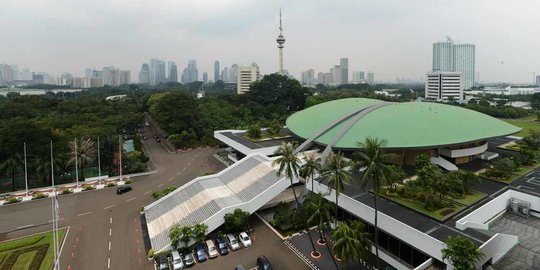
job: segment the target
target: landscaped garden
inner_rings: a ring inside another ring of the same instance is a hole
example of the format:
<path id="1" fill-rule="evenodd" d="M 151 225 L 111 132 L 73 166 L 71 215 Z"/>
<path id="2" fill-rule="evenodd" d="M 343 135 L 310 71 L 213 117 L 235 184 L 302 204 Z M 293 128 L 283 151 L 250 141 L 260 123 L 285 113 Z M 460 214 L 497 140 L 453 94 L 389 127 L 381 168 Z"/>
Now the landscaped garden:
<path id="1" fill-rule="evenodd" d="M 268 126 L 265 130 L 261 130 L 260 126 L 256 125 L 250 126 L 246 132 L 243 137 L 253 142 L 269 140 L 280 139 L 291 137 L 291 135 L 282 134 L 280 133 L 282 126 L 278 120 L 273 120 Z"/>
<path id="2" fill-rule="evenodd" d="M 51 267 L 54 259 L 53 248 L 52 233 L 48 232 L 17 239 L 15 240 L 10 240 L 0 243 L 0 269 L 3 270 L 19 269 L 40 270 L 49 270 Z M 64 234 L 64 229 L 58 230 L 59 245 Z"/>
<path id="3" fill-rule="evenodd" d="M 502 119 L 505 121 L 513 125 L 523 128 L 520 132 L 515 135 L 518 136 L 524 137 L 530 134 L 531 131 L 538 132 L 540 132 L 540 124 L 537 120 L 537 116 L 527 116 L 527 117 L 516 119 Z"/>

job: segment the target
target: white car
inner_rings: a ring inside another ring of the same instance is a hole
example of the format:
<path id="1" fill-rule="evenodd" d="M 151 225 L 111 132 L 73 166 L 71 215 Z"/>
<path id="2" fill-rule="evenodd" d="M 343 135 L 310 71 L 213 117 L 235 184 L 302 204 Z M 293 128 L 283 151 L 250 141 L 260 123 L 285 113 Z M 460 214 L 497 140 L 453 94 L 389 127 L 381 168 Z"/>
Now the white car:
<path id="1" fill-rule="evenodd" d="M 231 250 L 234 251 L 240 249 L 240 246 L 236 238 L 231 234 L 227 234 L 227 240 Z"/>
<path id="2" fill-rule="evenodd" d="M 241 232 L 239 235 L 240 243 L 241 241 L 242 246 L 246 247 L 250 247 L 252 244 L 251 240 L 247 233 L 245 232 Z"/>
<path id="3" fill-rule="evenodd" d="M 174 251 L 170 254 L 172 255 L 172 259 L 173 269 L 176 270 L 180 270 L 184 268 L 184 264 L 180 255 L 178 251 Z"/>
<path id="4" fill-rule="evenodd" d="M 209 257 L 210 258 L 214 258 L 218 256 L 218 252 L 217 249 L 212 240 L 207 240 L 206 242 L 207 250 Z"/>

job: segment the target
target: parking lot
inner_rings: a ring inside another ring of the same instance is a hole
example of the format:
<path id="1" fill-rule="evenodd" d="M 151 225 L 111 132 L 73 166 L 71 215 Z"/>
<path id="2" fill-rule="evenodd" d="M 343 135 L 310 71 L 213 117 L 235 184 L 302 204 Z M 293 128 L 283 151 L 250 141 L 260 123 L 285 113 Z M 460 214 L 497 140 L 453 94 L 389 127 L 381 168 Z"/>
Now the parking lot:
<path id="1" fill-rule="evenodd" d="M 280 238 L 276 235 L 261 221 L 256 216 L 252 216 L 250 223 L 253 230 L 250 234 L 252 242 L 252 246 L 247 248 L 242 248 L 235 251 L 229 251 L 229 255 L 220 255 L 216 258 L 210 259 L 202 263 L 197 263 L 189 269 L 220 270 L 234 269 L 238 265 L 242 265 L 247 269 L 256 269 L 256 261 L 258 256 L 265 255 L 273 266 L 273 269 L 291 269 L 306 270 L 310 269 L 299 257 L 286 246 Z"/>

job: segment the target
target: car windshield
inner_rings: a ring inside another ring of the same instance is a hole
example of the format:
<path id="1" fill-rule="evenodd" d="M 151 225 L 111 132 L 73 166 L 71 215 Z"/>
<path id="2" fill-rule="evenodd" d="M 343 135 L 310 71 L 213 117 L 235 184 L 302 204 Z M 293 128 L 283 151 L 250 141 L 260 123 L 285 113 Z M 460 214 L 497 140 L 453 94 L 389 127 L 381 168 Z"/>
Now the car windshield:
<path id="1" fill-rule="evenodd" d="M 226 245 L 224 243 L 220 243 L 219 246 L 220 249 L 226 248 Z"/>
<path id="2" fill-rule="evenodd" d="M 216 250 L 215 246 L 211 246 L 209 249 L 209 251 L 215 251 Z"/>
<path id="3" fill-rule="evenodd" d="M 178 264 L 182 263 L 181 259 L 177 258 L 179 259 L 174 260 L 173 262 L 174 264 Z"/>
<path id="4" fill-rule="evenodd" d="M 237 240 L 235 239 L 230 242 L 234 245 L 237 244 Z"/>
<path id="5" fill-rule="evenodd" d="M 246 241 L 250 239 L 247 235 L 243 235 L 242 237 L 244 241 Z"/>

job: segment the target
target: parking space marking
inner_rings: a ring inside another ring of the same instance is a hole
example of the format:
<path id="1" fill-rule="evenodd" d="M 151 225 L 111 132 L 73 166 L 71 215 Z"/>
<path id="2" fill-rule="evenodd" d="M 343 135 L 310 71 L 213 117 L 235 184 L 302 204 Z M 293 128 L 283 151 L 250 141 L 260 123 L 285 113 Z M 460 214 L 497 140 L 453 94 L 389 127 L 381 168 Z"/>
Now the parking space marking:
<path id="1" fill-rule="evenodd" d="M 113 220 L 112 217 L 110 217 L 110 223 L 111 225 Z"/>
<path id="2" fill-rule="evenodd" d="M 161 184 L 157 186 L 159 188 L 163 186 L 165 184 Z"/>
<path id="3" fill-rule="evenodd" d="M 131 198 L 125 201 L 128 202 L 129 202 L 135 199 L 136 199 L 136 197 L 132 197 L 134 198 Z"/>
<path id="4" fill-rule="evenodd" d="M 102 208 L 105 210 L 116 206 L 116 204 L 115 204 Z"/>
<path id="5" fill-rule="evenodd" d="M 93 212 L 85 212 L 87 213 L 82 213 L 77 215 L 78 217 L 90 214 Z"/>
<path id="6" fill-rule="evenodd" d="M 21 229 L 31 227 L 35 225 L 33 224 L 27 224 L 29 225 L 20 226 L 15 229 Z"/>
<path id="7" fill-rule="evenodd" d="M 109 241 L 108 245 L 108 249 L 110 252 L 111 248 L 111 241 Z"/>
<path id="8" fill-rule="evenodd" d="M 109 238 L 112 234 L 112 228 L 110 228 L 109 233 Z"/>
<path id="9" fill-rule="evenodd" d="M 153 191 L 151 190 L 149 190 L 145 192 L 144 195 L 146 195 L 150 193 L 151 192 Z"/>
<path id="10" fill-rule="evenodd" d="M 110 269 L 110 256 L 108 259 L 107 267 L 108 266 L 107 268 Z"/>

